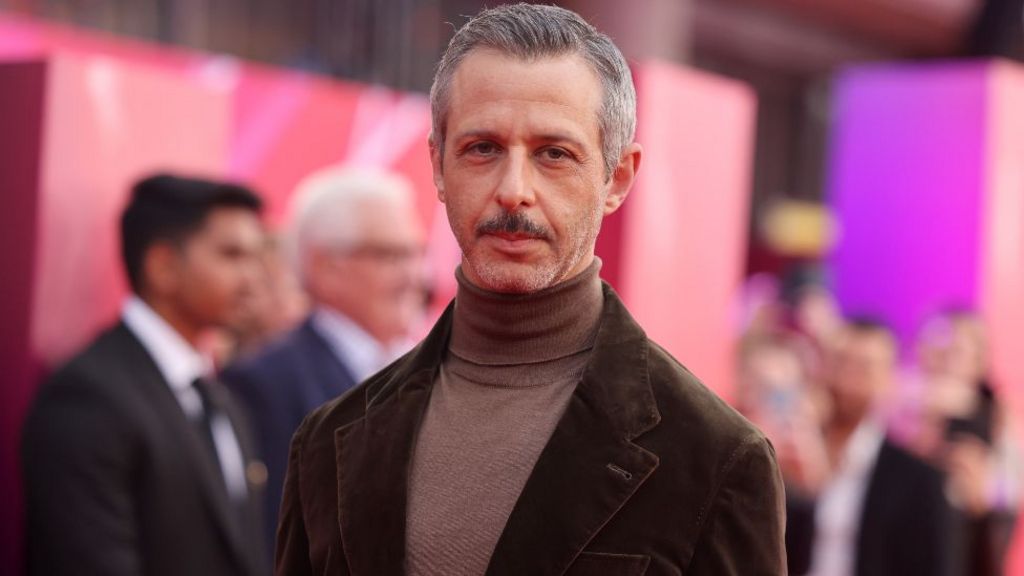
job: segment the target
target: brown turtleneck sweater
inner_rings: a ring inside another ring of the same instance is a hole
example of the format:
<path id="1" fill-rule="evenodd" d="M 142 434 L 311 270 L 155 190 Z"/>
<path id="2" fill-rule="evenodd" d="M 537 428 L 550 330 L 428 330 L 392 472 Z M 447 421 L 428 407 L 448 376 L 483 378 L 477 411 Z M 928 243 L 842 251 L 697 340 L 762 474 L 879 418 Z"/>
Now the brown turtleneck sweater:
<path id="1" fill-rule="evenodd" d="M 407 572 L 412 576 L 482 575 L 515 503 L 539 455 L 563 413 L 590 357 L 603 304 L 599 258 L 595 262 L 579 275 L 556 286 L 530 295 L 509 295 L 486 292 L 470 284 L 459 269 L 457 276 L 459 285 L 448 352 L 432 390 L 430 402 L 419 432 L 411 469 L 407 523 Z"/>

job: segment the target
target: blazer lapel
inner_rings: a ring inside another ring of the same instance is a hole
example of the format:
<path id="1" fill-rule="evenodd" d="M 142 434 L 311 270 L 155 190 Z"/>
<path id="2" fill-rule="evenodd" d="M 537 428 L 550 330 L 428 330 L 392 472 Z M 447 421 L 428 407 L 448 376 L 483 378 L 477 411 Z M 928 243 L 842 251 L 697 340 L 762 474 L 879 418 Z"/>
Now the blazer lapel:
<path id="1" fill-rule="evenodd" d="M 629 499 L 658 466 L 658 456 L 631 442 L 634 438 L 656 426 L 660 419 L 648 378 L 647 364 L 648 344 L 643 332 L 630 317 L 610 288 L 606 284 L 604 310 L 592 359 L 564 414 L 539 458 L 513 510 L 491 558 L 487 576 L 523 575 L 540 576 L 562 574 L 595 535 Z"/>
<path id="2" fill-rule="evenodd" d="M 422 418 L 429 403 L 430 391 L 447 344 L 452 310 L 450 305 L 431 333 L 412 354 L 404 369 L 397 372 L 390 380 L 372 388 L 366 387 L 358 391 L 367 394 L 366 416 L 335 431 L 335 450 L 337 473 L 339 520 L 342 544 L 352 576 L 401 576 L 405 569 L 405 535 L 408 481 L 413 452 Z"/>
<path id="3" fill-rule="evenodd" d="M 147 395 L 154 400 L 154 406 L 173 437 L 180 439 L 188 464 L 193 468 L 201 485 L 204 498 L 215 521 L 222 531 L 229 546 L 239 565 L 247 567 L 251 565 L 247 548 L 244 544 L 239 526 L 231 509 L 227 491 L 215 462 L 206 456 L 207 451 L 199 434 L 186 417 L 173 393 L 146 349 L 125 325 L 120 325 L 125 341 L 125 360 L 132 374 L 132 378 L 148 388 Z"/>

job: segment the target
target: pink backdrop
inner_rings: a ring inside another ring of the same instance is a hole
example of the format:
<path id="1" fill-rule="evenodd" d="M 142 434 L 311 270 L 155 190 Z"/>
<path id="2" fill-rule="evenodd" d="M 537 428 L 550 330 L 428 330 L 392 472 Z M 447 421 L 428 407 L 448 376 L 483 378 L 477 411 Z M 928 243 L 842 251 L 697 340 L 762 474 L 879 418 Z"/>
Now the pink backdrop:
<path id="1" fill-rule="evenodd" d="M 986 232 L 983 250 L 987 256 L 984 261 L 980 289 L 984 316 L 989 333 L 993 374 L 1014 414 L 1019 445 L 1024 446 L 1024 361 L 1020 351 L 1021 334 L 1024 329 L 1024 105 L 1024 66 L 999 61 L 991 64 L 989 112 L 986 117 L 987 141 L 984 179 L 982 183 L 987 193 L 983 227 Z M 1024 530 L 1019 520 L 1006 574 L 1024 574 Z"/>
<path id="2" fill-rule="evenodd" d="M 637 183 L 625 205 L 619 284 L 624 300 L 649 335 L 673 354 L 710 387 L 729 400 L 732 393 L 733 353 L 737 335 L 732 309 L 744 268 L 755 115 L 755 95 L 742 83 L 653 61 L 636 69 L 640 113 L 637 137 L 644 147 L 645 155 Z"/>
<path id="3" fill-rule="evenodd" d="M 31 315 L 33 284 L 31 280 L 37 255 L 36 240 L 38 206 L 39 166 L 42 149 L 43 93 L 47 68 L 40 62 L 24 62 L 0 66 L 0 118 L 6 137 L 0 139 L 0 172 L 4 179 L 3 209 L 0 213 L 0 270 L 0 319 L 0 369 L 4 375 L 0 387 L 0 573 L 14 574 L 20 552 L 20 509 L 17 440 L 23 412 L 29 401 L 38 377 L 39 365 L 34 361 L 30 345 Z"/>

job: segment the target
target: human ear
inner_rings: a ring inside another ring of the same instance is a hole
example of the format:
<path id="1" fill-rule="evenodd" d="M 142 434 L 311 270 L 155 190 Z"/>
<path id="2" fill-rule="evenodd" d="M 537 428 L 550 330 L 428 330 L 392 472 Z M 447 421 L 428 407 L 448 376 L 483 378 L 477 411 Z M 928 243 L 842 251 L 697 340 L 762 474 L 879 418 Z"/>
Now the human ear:
<path id="1" fill-rule="evenodd" d="M 642 148 L 638 143 L 634 142 L 625 148 L 609 180 L 604 202 L 603 211 L 606 216 L 617 211 L 628 195 L 631 189 L 640 167 L 642 155 Z"/>
<path id="2" fill-rule="evenodd" d="M 142 269 L 143 273 L 143 284 L 148 291 L 161 296 L 173 293 L 178 289 L 182 256 L 178 248 L 167 242 L 158 242 L 150 247 L 143 257 Z"/>
<path id="3" fill-rule="evenodd" d="M 439 201 L 443 203 L 446 201 L 443 176 L 443 149 L 432 137 L 429 141 L 429 146 L 434 185 L 436 186 Z"/>

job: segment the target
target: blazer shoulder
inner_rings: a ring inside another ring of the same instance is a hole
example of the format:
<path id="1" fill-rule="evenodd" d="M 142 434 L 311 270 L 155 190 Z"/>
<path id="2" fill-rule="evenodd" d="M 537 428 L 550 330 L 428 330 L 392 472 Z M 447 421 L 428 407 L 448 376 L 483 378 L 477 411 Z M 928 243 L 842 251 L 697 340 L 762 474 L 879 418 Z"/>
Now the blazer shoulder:
<path id="1" fill-rule="evenodd" d="M 116 326 L 106 330 L 100 334 L 84 348 L 64 363 L 43 382 L 41 390 L 70 388 L 115 393 L 121 388 L 121 381 L 129 376 L 127 366 L 129 359 L 150 361 L 140 342 L 123 326 Z"/>
<path id="2" fill-rule="evenodd" d="M 305 356 L 309 355 L 310 339 L 314 337 L 311 327 L 304 323 L 272 340 L 261 349 L 238 359 L 227 368 L 224 372 L 233 374 L 254 375 L 273 373 L 285 370 L 290 370 L 294 363 L 303 361 Z"/>
<path id="3" fill-rule="evenodd" d="M 658 455 L 664 474 L 691 488 L 692 496 L 704 499 L 713 498 L 723 483 L 760 483 L 758 490 L 767 490 L 776 483 L 778 473 L 774 447 L 761 430 L 731 407 L 660 346 L 651 342 L 648 364 L 650 384 L 660 418 L 659 424 L 636 441 Z M 756 477 L 748 481 L 735 478 L 739 470 L 747 470 Z"/>
<path id="4" fill-rule="evenodd" d="M 23 431 L 25 438 L 39 435 L 41 429 L 52 429 L 55 425 L 68 426 L 73 419 L 81 420 L 87 414 L 104 414 L 103 419 L 112 425 L 116 421 L 122 431 L 140 426 L 138 414 L 139 393 L 127 365 L 129 356 L 135 356 L 135 360 L 147 360 L 137 356 L 146 354 L 144 349 L 122 325 L 105 331 L 74 356 L 63 364 L 41 384 L 26 416 Z"/>
<path id="5" fill-rule="evenodd" d="M 923 486 L 942 486 L 946 480 L 944 474 L 940 469 L 897 444 L 888 438 L 883 441 L 877 457 L 876 470 L 882 469 L 881 475 L 887 479 L 901 482 L 909 485 L 913 484 L 919 488 Z"/>
<path id="6" fill-rule="evenodd" d="M 701 380 L 657 343 L 649 341 L 650 350 L 648 367 L 652 388 L 663 416 L 662 424 L 672 427 L 683 426 L 698 432 L 731 438 L 737 441 L 747 441 L 753 438 L 765 438 L 761 431 L 704 384 Z"/>

